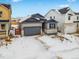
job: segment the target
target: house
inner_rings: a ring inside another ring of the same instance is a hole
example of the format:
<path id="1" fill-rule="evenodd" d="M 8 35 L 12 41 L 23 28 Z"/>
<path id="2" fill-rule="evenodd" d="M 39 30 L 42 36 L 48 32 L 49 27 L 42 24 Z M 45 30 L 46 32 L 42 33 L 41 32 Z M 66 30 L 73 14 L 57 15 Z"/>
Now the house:
<path id="1" fill-rule="evenodd" d="M 60 14 L 60 12 L 56 9 L 52 9 L 46 13 L 45 17 L 46 19 L 50 19 L 50 17 L 53 17 L 51 18 L 57 21 L 58 21 L 58 32 L 64 31 L 62 30 L 63 26 L 62 24 L 65 22 L 63 21 L 64 15 Z"/>
<path id="2" fill-rule="evenodd" d="M 0 4 L 0 38 L 3 38 L 9 35 L 10 28 L 10 24 L 11 14 L 11 5 L 9 4 Z"/>
<path id="3" fill-rule="evenodd" d="M 65 33 L 67 33 L 71 34 L 76 32 L 77 30 L 77 24 L 73 22 L 76 21 L 76 16 L 74 12 L 75 11 L 73 11 L 69 8 L 65 9 L 68 11 L 66 11 L 65 16 L 64 26 L 63 29 L 64 29 L 63 32 Z M 67 10 L 67 9 L 68 9 L 69 10 Z M 71 30 L 70 31 L 70 29 L 71 29 Z"/>
<path id="4" fill-rule="evenodd" d="M 42 28 L 44 27 L 42 27 L 44 20 L 44 16 L 41 15 L 37 13 L 38 14 L 34 14 L 32 15 L 28 18 L 21 22 L 21 32 L 22 36 L 29 36 L 38 35 L 42 34 Z"/>
<path id="5" fill-rule="evenodd" d="M 31 17 L 31 18 L 26 19 L 26 20 L 21 23 L 21 32 L 22 36 L 29 36 L 38 35 L 42 34 L 42 22 L 41 21 Z"/>
<path id="6" fill-rule="evenodd" d="M 22 36 L 30 36 L 35 35 L 48 34 L 48 35 L 51 34 L 57 34 L 57 21 L 55 21 L 54 18 L 53 20 L 51 16 L 49 20 L 48 20 L 44 18 L 45 17 L 41 15 L 37 13 L 37 14 L 30 15 L 32 16 L 30 17 L 25 20 L 21 22 L 21 32 Z"/>
<path id="7" fill-rule="evenodd" d="M 44 25 L 45 23 L 44 27 L 45 25 L 44 30 L 44 32 L 49 35 L 53 34 L 57 34 L 57 23 L 59 23 L 55 20 L 51 18 L 53 17 L 50 17 L 50 19 L 46 21 L 45 21 Z"/>
<path id="8" fill-rule="evenodd" d="M 68 7 L 63 7 L 65 8 L 57 9 L 53 9 L 48 12 L 45 16 L 46 19 L 49 19 L 51 17 L 57 21 L 58 21 L 58 32 L 65 33 L 75 33 L 77 30 L 77 23 L 74 23 L 74 21 L 77 21 L 76 14 L 73 12 L 75 11 L 73 11 Z"/>

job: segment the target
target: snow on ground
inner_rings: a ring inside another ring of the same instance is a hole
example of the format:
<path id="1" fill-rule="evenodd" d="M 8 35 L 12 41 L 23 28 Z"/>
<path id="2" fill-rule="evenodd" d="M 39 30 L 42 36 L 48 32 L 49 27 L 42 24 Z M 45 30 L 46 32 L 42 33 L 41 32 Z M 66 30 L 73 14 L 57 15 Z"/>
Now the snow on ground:
<path id="1" fill-rule="evenodd" d="M 72 49 L 72 50 L 61 52 L 57 52 L 56 55 L 61 57 L 63 59 L 79 59 L 79 49 Z"/>
<path id="2" fill-rule="evenodd" d="M 46 35 L 44 36 L 40 37 L 37 39 L 41 41 L 45 43 L 43 44 L 51 47 L 48 49 L 51 53 L 53 53 L 57 56 L 61 57 L 63 59 L 79 59 L 79 55 L 78 57 L 79 53 L 79 44 L 77 44 L 76 40 L 74 40 L 75 37 L 74 36 L 71 38 L 68 37 L 72 37 L 68 35 L 67 37 L 66 35 L 64 36 L 70 40 L 65 40 L 64 38 L 64 41 L 59 40 L 59 38 L 52 38 Z M 71 40 L 73 42 L 68 41 Z M 77 37 L 76 39 L 78 39 Z"/>
<path id="3" fill-rule="evenodd" d="M 55 37 L 55 38 L 50 37 L 50 36 L 45 35 L 43 36 L 37 36 L 23 37 L 16 38 L 12 39 L 13 40 L 11 45 L 10 43 L 8 46 L 2 46 L 0 49 L 0 59 L 60 59 L 58 58 L 67 59 L 79 59 L 79 55 L 78 57 L 79 53 L 79 39 L 78 41 L 79 37 L 77 37 L 73 35 L 63 35 L 64 37 L 68 39 L 69 40 L 64 39 L 64 41 L 61 41 L 60 38 Z"/>
<path id="4" fill-rule="evenodd" d="M 66 35 L 62 35 L 67 38 L 71 41 L 75 43 L 78 43 L 79 45 L 79 37 L 75 36 L 76 35 L 72 35 L 64 34 Z"/>
<path id="5" fill-rule="evenodd" d="M 44 46 L 43 48 L 43 46 L 40 42 L 35 39 L 35 37 L 21 37 L 23 38 L 18 38 L 14 39 L 14 40 L 11 45 L 6 46 L 8 47 L 5 46 L 1 47 L 0 50 L 0 59 L 55 59 L 55 56 L 47 51 L 45 48 Z"/>
<path id="6" fill-rule="evenodd" d="M 44 36 L 37 38 L 45 43 L 45 45 L 50 46 L 50 49 L 53 51 L 62 51 L 71 49 L 76 48 L 78 48 L 79 46 L 78 44 L 72 41 L 73 42 L 67 41 L 69 40 L 64 39 L 64 41 L 62 41 L 58 38 L 52 38 L 46 35 Z"/>

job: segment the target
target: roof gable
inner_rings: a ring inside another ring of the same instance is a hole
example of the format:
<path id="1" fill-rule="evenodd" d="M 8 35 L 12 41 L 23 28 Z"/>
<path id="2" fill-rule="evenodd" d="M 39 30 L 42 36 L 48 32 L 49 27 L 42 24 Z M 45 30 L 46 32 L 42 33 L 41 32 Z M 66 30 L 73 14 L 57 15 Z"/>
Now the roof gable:
<path id="1" fill-rule="evenodd" d="M 35 14 L 34 14 L 30 17 L 37 18 L 44 19 L 44 16 L 40 15 L 42 14 L 37 13 Z"/>
<path id="2" fill-rule="evenodd" d="M 9 4 L 0 4 L 1 5 L 2 5 L 7 8 L 10 9 L 11 9 L 11 5 Z"/>
<path id="3" fill-rule="evenodd" d="M 69 7 L 66 7 L 58 10 L 61 14 L 65 14 L 71 9 Z"/>
<path id="4" fill-rule="evenodd" d="M 49 14 L 50 14 L 54 13 L 59 14 L 59 11 L 56 9 L 52 9 L 48 11 L 45 15 L 46 18 Z"/>
<path id="5" fill-rule="evenodd" d="M 79 12 L 75 12 L 74 11 L 75 15 L 79 15 Z"/>
<path id="6" fill-rule="evenodd" d="M 52 19 L 52 17 L 49 17 L 51 18 L 45 22 L 49 23 L 51 22 L 58 23 L 56 20 Z"/>
<path id="7" fill-rule="evenodd" d="M 44 18 L 45 17 L 41 15 L 37 13 L 38 14 L 34 14 L 32 15 L 28 18 L 23 21 L 22 22 L 22 23 L 29 22 L 45 22 L 47 20 Z"/>
<path id="8" fill-rule="evenodd" d="M 34 22 L 39 22 L 41 21 L 31 17 L 27 19 L 22 22 L 22 23 L 29 22 L 27 23 Z"/>

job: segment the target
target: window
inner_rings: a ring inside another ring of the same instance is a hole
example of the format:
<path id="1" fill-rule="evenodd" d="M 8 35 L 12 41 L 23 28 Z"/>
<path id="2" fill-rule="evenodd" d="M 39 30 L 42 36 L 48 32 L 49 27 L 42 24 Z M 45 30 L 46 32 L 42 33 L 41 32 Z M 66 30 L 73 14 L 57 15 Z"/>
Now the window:
<path id="1" fill-rule="evenodd" d="M 79 20 L 79 17 L 77 15 L 77 20 Z"/>
<path id="2" fill-rule="evenodd" d="M 52 17 L 51 15 L 50 18 L 51 20 L 52 18 L 55 19 L 55 16 Z"/>
<path id="3" fill-rule="evenodd" d="M 55 19 L 55 16 L 52 18 Z"/>
<path id="4" fill-rule="evenodd" d="M 55 28 L 55 24 L 51 24 L 49 25 L 50 29 Z"/>
<path id="5" fill-rule="evenodd" d="M 68 20 L 71 20 L 71 16 L 74 16 L 72 14 L 68 14 Z"/>
<path id="6" fill-rule="evenodd" d="M 0 17 L 2 17 L 2 11 L 0 11 Z"/>
<path id="7" fill-rule="evenodd" d="M 5 29 L 5 24 L 1 24 L 1 29 Z"/>
<path id="8" fill-rule="evenodd" d="M 52 19 L 52 16 L 50 16 L 50 19 Z"/>
<path id="9" fill-rule="evenodd" d="M 68 16 L 68 20 L 72 19 L 71 18 L 71 16 Z"/>

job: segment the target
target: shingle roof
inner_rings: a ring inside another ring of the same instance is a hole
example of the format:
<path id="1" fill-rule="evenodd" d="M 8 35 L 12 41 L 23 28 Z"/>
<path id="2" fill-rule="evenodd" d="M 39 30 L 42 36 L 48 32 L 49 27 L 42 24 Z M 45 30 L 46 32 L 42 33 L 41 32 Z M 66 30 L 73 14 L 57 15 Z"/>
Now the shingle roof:
<path id="1" fill-rule="evenodd" d="M 6 8 L 11 9 L 11 5 L 9 4 L 0 4 L 1 5 L 5 6 Z"/>
<path id="2" fill-rule="evenodd" d="M 39 22 L 41 21 L 31 17 L 22 22 L 22 23 L 29 22 L 27 23 L 34 22 Z"/>
<path id="3" fill-rule="evenodd" d="M 45 22 L 53 22 L 57 23 L 59 22 L 55 20 L 51 18 Z"/>
<path id="4" fill-rule="evenodd" d="M 23 21 L 22 22 L 22 23 L 27 22 L 42 22 L 42 23 L 46 21 L 47 20 L 43 17 L 45 16 L 43 16 L 38 13 L 36 14 L 31 15 L 31 16 Z"/>
<path id="5" fill-rule="evenodd" d="M 40 15 L 42 14 L 37 13 L 35 14 L 34 14 L 30 17 L 37 18 L 44 19 L 44 16 Z"/>
<path id="6" fill-rule="evenodd" d="M 75 12 L 74 11 L 75 15 L 79 15 L 79 12 Z"/>
<path id="7" fill-rule="evenodd" d="M 71 9 L 69 7 L 66 7 L 58 10 L 61 14 L 65 14 Z"/>

